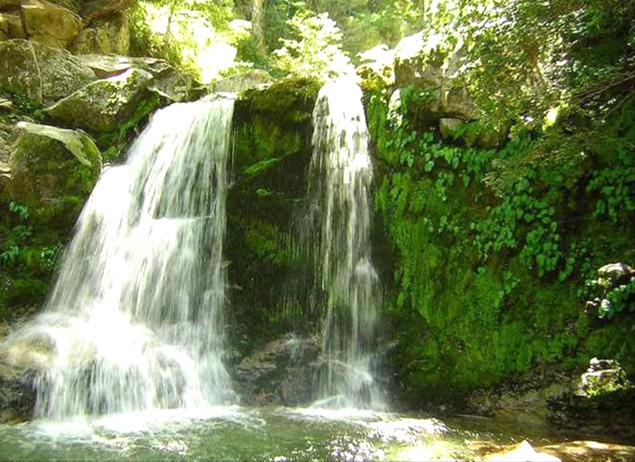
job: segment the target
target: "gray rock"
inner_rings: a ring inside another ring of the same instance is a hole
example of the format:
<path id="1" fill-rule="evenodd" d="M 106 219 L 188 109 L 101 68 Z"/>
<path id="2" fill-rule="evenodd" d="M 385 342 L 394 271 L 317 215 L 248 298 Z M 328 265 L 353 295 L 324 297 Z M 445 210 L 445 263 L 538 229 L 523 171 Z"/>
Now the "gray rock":
<path id="1" fill-rule="evenodd" d="M 0 43 L 0 88 L 9 91 L 26 95 L 31 99 L 44 104 L 50 104 L 69 95 L 97 78 L 94 72 L 65 50 L 61 50 L 25 40 L 8 40 Z"/>
<path id="2" fill-rule="evenodd" d="M 122 56 L 106 56 L 89 54 L 78 56 L 78 59 L 85 65 L 89 67 L 101 78 L 107 78 L 116 76 L 130 69 L 139 69 L 150 73 L 154 79 L 151 88 L 167 98 L 171 101 L 183 101 L 191 99 L 192 95 L 192 79 L 180 72 L 164 60 L 153 58 L 141 58 Z"/>
<path id="3" fill-rule="evenodd" d="M 223 79 L 214 86 L 214 91 L 219 92 L 240 92 L 254 88 L 260 88 L 268 85 L 272 83 L 273 79 L 267 71 L 257 69 L 229 76 Z"/>
<path id="4" fill-rule="evenodd" d="M 45 109 L 45 113 L 57 124 L 70 128 L 81 128 L 96 136 L 117 130 L 135 115 L 139 107 L 143 107 L 154 96 L 149 88 L 153 80 L 152 74 L 139 69 L 129 69 L 119 75 L 93 82 L 51 106 Z M 153 108 L 148 106 L 146 113 Z"/>
<path id="5" fill-rule="evenodd" d="M 22 3 L 20 15 L 26 34 L 29 39 L 51 47 L 65 49 L 72 40 L 79 34 L 82 29 L 82 21 L 80 17 L 73 12 L 65 8 L 44 0 L 29 0 Z"/>

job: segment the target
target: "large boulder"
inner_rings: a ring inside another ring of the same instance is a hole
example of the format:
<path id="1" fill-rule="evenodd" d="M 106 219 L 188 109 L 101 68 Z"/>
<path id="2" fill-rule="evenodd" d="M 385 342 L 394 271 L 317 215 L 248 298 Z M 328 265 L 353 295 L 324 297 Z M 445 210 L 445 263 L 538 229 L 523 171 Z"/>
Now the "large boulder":
<path id="1" fill-rule="evenodd" d="M 89 54 L 77 57 L 83 64 L 91 68 L 99 78 L 108 78 L 117 76 L 131 69 L 140 69 L 153 75 L 153 81 L 152 88 L 171 101 L 179 102 L 189 100 L 193 97 L 192 80 L 191 78 L 180 72 L 164 60 L 153 58 L 130 57 L 124 56 L 109 56 Z"/>
<path id="2" fill-rule="evenodd" d="M 89 83 L 97 79 L 95 73 L 67 51 L 46 46 L 35 42 L 18 39 L 0 42 L 0 88 L 15 93 L 20 93 L 39 103 L 50 104 L 69 95 Z"/>
<path id="3" fill-rule="evenodd" d="M 53 47 L 65 49 L 72 40 L 79 34 L 82 29 L 82 21 L 80 17 L 68 9 L 44 0 L 27 0 L 21 6 L 21 10 L 20 15 L 27 37 L 31 40 Z"/>
<path id="4" fill-rule="evenodd" d="M 116 131 L 128 124 L 131 120 L 140 118 L 139 111 L 147 113 L 154 107 L 150 102 L 154 100 L 155 96 L 150 87 L 153 81 L 152 75 L 145 71 L 136 68 L 128 70 L 117 76 L 95 81 L 49 107 L 45 109 L 45 113 L 57 124 L 69 128 L 81 128 L 96 136 Z"/>
<path id="5" fill-rule="evenodd" d="M 9 164 L 11 171 L 11 177 L 5 189 L 10 198 L 29 208 L 35 223 L 42 223 L 50 228 L 70 231 L 86 198 L 90 193 L 100 173 L 102 164 L 101 154 L 89 136 L 79 130 L 66 130 L 50 126 L 21 122 L 17 124 L 19 135 L 14 145 Z"/>
<path id="6" fill-rule="evenodd" d="M 130 42 L 130 30 L 127 16 L 121 13 L 117 13 L 106 18 L 96 20 L 88 27 L 80 32 L 68 49 L 75 55 L 93 54 L 105 55 L 109 54 L 124 55 L 129 54 Z"/>

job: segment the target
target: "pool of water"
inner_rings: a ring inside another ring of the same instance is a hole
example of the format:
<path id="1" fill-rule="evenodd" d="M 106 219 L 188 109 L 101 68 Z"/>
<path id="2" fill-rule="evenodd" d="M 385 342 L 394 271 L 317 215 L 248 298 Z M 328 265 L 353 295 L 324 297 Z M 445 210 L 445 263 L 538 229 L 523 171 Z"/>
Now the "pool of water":
<path id="1" fill-rule="evenodd" d="M 473 460 L 481 457 L 484 450 L 528 439 L 534 446 L 556 442 L 558 438 L 534 430 L 504 426 L 488 420 L 465 417 L 454 417 L 443 420 L 411 415 L 350 410 L 330 411 L 318 409 L 248 408 L 233 406 L 193 411 L 159 411 L 105 416 L 91 420 L 79 419 L 63 422 L 37 421 L 21 424 L 0 426 L 0 460 L 36 461 L 47 460 L 88 460 L 92 462 L 122 460 L 148 461 L 209 460 L 236 461 L 293 461 L 298 460 L 337 461 L 398 460 Z"/>

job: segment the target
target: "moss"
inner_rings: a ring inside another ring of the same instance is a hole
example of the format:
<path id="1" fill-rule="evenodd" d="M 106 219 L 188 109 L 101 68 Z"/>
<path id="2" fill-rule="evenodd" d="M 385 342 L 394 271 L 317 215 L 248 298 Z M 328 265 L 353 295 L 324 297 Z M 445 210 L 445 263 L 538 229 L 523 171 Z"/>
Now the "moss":
<path id="1" fill-rule="evenodd" d="M 549 164 L 537 164 L 527 182 L 530 191 L 514 190 L 513 196 L 497 197 L 486 182 L 487 174 L 498 173 L 492 159 L 513 155 L 513 149 L 524 149 L 522 143 L 496 151 L 439 143 L 435 132 L 412 127 L 410 117 L 416 117 L 416 107 L 412 106 L 398 126 L 387 118 L 385 100 L 378 96 L 367 96 L 368 117 L 378 169 L 379 185 L 375 194 L 376 216 L 384 228 L 378 231 L 379 239 L 386 239 L 393 256 L 385 258 L 393 271 L 382 270 L 389 278 L 385 283 L 391 289 L 386 310 L 392 317 L 399 346 L 396 355 L 397 373 L 403 384 L 402 396 L 415 405 L 436 400 L 456 400 L 473 389 L 496 385 L 549 363 L 563 372 L 580 371 L 592 356 L 611 357 L 630 364 L 624 368 L 632 372 L 634 343 L 632 339 L 633 320 L 594 326 L 583 312 L 584 299 L 579 295 L 591 270 L 611 261 L 627 261 L 633 250 L 628 237 L 628 215 L 609 222 L 587 205 L 594 193 L 584 187 L 597 165 L 571 162 L 554 167 Z M 551 268 L 540 264 L 547 256 L 545 242 L 552 242 L 556 249 Z M 553 207 L 553 212 L 542 214 L 540 220 L 520 213 L 524 208 L 540 210 Z M 532 241 L 529 237 L 533 230 L 540 229 L 542 238 Z M 491 225 L 487 239 L 482 240 L 485 224 Z M 504 216 L 506 220 L 491 221 L 494 213 Z"/>

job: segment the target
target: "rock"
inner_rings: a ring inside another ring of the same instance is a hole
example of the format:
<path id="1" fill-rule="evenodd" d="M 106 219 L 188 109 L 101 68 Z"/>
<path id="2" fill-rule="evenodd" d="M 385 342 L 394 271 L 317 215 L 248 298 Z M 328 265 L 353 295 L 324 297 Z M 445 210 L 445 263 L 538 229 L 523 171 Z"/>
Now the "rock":
<path id="1" fill-rule="evenodd" d="M 0 16 L 0 32 L 2 40 L 15 39 L 25 39 L 27 36 L 19 14 L 15 13 L 2 13 Z"/>
<path id="2" fill-rule="evenodd" d="M 464 124 L 464 120 L 453 118 L 441 118 L 439 121 L 439 129 L 441 134 L 443 138 L 452 140 L 457 138 L 459 136 L 458 129 Z"/>
<path id="3" fill-rule="evenodd" d="M 115 13 L 107 18 L 95 20 L 88 28 L 81 31 L 77 37 L 68 48 L 75 55 L 92 54 L 98 54 L 105 55 L 110 54 L 125 55 L 129 53 L 130 43 L 130 30 L 127 16 L 120 13 Z"/>
<path id="4" fill-rule="evenodd" d="M 21 6 L 21 18 L 28 38 L 41 44 L 57 48 L 65 49 L 72 40 L 79 34 L 82 29 L 82 23 L 81 18 L 71 11 L 67 9 L 44 0 L 27 0 Z"/>
<path id="5" fill-rule="evenodd" d="M 153 80 L 151 73 L 138 69 L 130 69 L 117 76 L 93 82 L 44 110 L 47 115 L 57 124 L 70 128 L 81 128 L 96 136 L 115 131 L 135 116 L 140 108 L 146 115 L 153 107 L 147 103 L 153 98 L 153 93 L 148 89 Z"/>
<path id="6" fill-rule="evenodd" d="M 597 441 L 569 441 L 563 443 L 544 446 L 537 448 L 542 452 L 553 455 L 558 458 L 563 462 L 604 462 L 608 461 L 615 462 L 629 462 L 635 460 L 635 446 L 596 442 Z"/>
<path id="7" fill-rule="evenodd" d="M 541 452 L 537 452 L 526 440 L 516 445 L 511 446 L 498 453 L 488 456 L 485 460 L 490 461 L 513 462 L 561 462 L 559 458 L 553 455 Z"/>
<path id="8" fill-rule="evenodd" d="M 0 11 L 10 9 L 19 6 L 22 0 L 0 0 Z"/>
<path id="9" fill-rule="evenodd" d="M 32 418 L 36 400 L 36 394 L 33 388 L 31 375 L 25 370 L 4 364 L 0 361 L 0 424 L 7 423 L 14 423 L 29 420 Z"/>
<path id="10" fill-rule="evenodd" d="M 214 87 L 214 91 L 219 92 L 241 92 L 250 89 L 263 87 L 272 83 L 273 79 L 267 71 L 255 69 L 242 73 L 229 76 L 217 83 Z"/>
<path id="11" fill-rule="evenodd" d="M 573 391 L 551 399 L 548 403 L 550 413 L 549 418 L 550 423 L 566 428 L 570 428 L 585 432 L 625 438 L 635 438 L 635 429 L 632 424 L 635 420 L 635 388 L 629 380 L 617 361 L 613 360 L 603 360 L 595 358 L 590 361 L 589 369 L 582 375 Z"/>
<path id="12" fill-rule="evenodd" d="M 11 92 L 23 94 L 40 103 L 49 104 L 69 95 L 97 78 L 94 72 L 65 50 L 61 50 L 25 40 L 8 40 L 0 43 L 0 88 Z"/>
<path id="13" fill-rule="evenodd" d="M 623 390 L 634 389 L 633 385 L 628 379 L 625 372 L 616 360 L 601 360 L 597 358 L 593 358 L 586 373 L 582 374 L 576 394 L 585 397 L 591 397 L 599 395 L 611 393 L 618 390 Z"/>
<path id="14" fill-rule="evenodd" d="M 192 99 L 192 82 L 191 78 L 181 73 L 164 60 L 153 58 L 141 58 L 121 56 L 83 55 L 78 57 L 85 65 L 89 67 L 101 78 L 107 78 L 116 76 L 130 69 L 139 69 L 151 73 L 154 79 L 152 87 L 172 101 L 184 101 Z"/>
<path id="15" fill-rule="evenodd" d="M 125 10 L 134 3 L 134 0 L 81 0 L 82 5 L 81 8 L 81 15 L 84 19 L 85 24 L 91 24 L 94 20 L 108 16 Z"/>
<path id="16" fill-rule="evenodd" d="M 394 66 L 395 84 L 398 88 L 411 87 L 426 94 L 422 101 L 418 101 L 417 109 L 429 112 L 427 119 L 437 119 L 448 117 L 469 121 L 477 118 L 478 114 L 473 101 L 464 83 L 459 80 L 457 71 L 463 65 L 465 58 L 462 50 L 444 50 L 438 36 L 434 35 L 426 38 L 422 32 L 403 38 L 398 44 L 395 50 Z"/>
<path id="17" fill-rule="evenodd" d="M 601 277 L 618 281 L 625 278 L 635 277 L 635 268 L 629 265 L 622 263 L 611 263 L 613 264 L 608 264 L 598 269 L 598 275 Z"/>
<path id="18" fill-rule="evenodd" d="M 0 97 L 0 111 L 3 112 L 11 111 L 12 107 L 13 109 L 13 104 L 10 100 Z"/>
<path id="19" fill-rule="evenodd" d="M 305 404 L 309 402 L 312 382 L 312 364 L 318 357 L 318 346 L 313 339 L 298 337 L 293 334 L 289 334 L 280 339 L 270 342 L 261 350 L 242 360 L 235 370 L 235 376 L 239 385 L 243 390 L 243 395 L 248 403 L 262 405 L 274 403 L 288 405 L 294 405 Z"/>
<path id="20" fill-rule="evenodd" d="M 10 161 L 11 177 L 5 189 L 10 198 L 29 208 L 34 223 L 40 223 L 53 229 L 70 231 L 78 216 L 84 201 L 91 191 L 101 171 L 101 154 L 91 139 L 84 132 L 62 129 L 50 126 L 19 122 L 18 126 L 20 133 L 12 152 Z"/>

